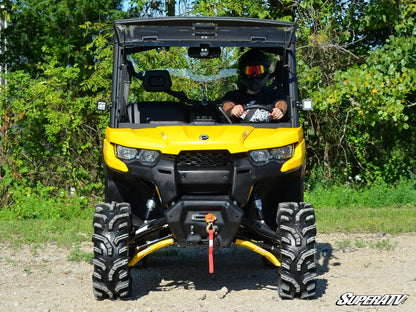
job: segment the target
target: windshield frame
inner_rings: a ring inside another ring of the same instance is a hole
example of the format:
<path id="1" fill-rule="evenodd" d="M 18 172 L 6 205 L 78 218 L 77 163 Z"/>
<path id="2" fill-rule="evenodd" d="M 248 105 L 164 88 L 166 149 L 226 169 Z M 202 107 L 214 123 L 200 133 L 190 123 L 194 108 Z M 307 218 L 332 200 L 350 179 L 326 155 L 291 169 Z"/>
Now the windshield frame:
<path id="1" fill-rule="evenodd" d="M 273 128 L 280 127 L 299 127 L 297 76 L 296 72 L 295 33 L 297 27 L 296 23 L 246 18 L 216 17 L 165 17 L 163 18 L 153 18 L 118 20 L 113 22 L 114 29 L 113 84 L 110 124 L 111 128 L 125 127 L 127 113 L 128 99 L 122 95 L 126 94 L 126 85 L 131 83 L 131 74 L 126 70 L 127 56 L 131 54 L 156 49 L 169 49 L 169 47 L 213 47 L 257 48 L 276 54 L 278 50 L 283 56 L 283 66 L 285 70 L 286 90 L 288 107 L 291 112 L 288 122 L 249 124 L 255 127 Z M 134 129 L 141 126 L 131 124 Z M 203 98 L 200 104 L 204 105 Z"/>
<path id="2" fill-rule="evenodd" d="M 133 49 L 139 47 L 171 47 L 175 46 L 196 47 L 203 45 L 209 47 L 283 47 L 287 49 L 291 44 L 295 42 L 295 34 L 297 27 L 297 23 L 249 18 L 213 17 L 166 17 L 162 18 L 150 18 L 117 20 L 112 23 L 115 31 L 115 36 L 114 40 L 120 45 L 128 49 Z"/>

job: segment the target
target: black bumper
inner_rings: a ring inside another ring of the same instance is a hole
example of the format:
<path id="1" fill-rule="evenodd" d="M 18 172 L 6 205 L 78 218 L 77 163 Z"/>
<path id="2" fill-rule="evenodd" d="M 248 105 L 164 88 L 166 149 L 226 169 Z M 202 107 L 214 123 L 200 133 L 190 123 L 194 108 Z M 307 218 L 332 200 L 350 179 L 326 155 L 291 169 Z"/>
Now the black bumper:
<path id="1" fill-rule="evenodd" d="M 122 191 L 124 187 L 130 189 L 136 185 L 149 183 L 156 186 L 159 192 L 161 199 L 163 205 L 168 207 L 173 202 L 178 201 L 181 197 L 189 195 L 195 196 L 198 195 L 226 195 L 238 204 L 238 206 L 243 207 L 247 204 L 252 187 L 260 182 L 271 187 L 278 184 L 284 184 L 286 180 L 296 180 L 303 179 L 303 170 L 300 168 L 287 174 L 280 171 L 283 162 L 270 161 L 266 164 L 260 165 L 255 165 L 250 161 L 248 157 L 241 157 L 233 160 L 233 164 L 220 166 L 212 168 L 198 168 L 180 167 L 176 166 L 175 160 L 168 157 L 161 157 L 156 165 L 152 167 L 143 166 L 136 162 L 126 162 L 129 172 L 123 173 L 113 170 L 109 167 L 105 168 L 106 179 L 111 183 L 112 181 L 116 184 L 125 186 L 111 187 L 106 191 L 107 199 L 113 199 L 112 191 Z M 138 195 L 146 189 L 142 185 L 133 192 Z"/>

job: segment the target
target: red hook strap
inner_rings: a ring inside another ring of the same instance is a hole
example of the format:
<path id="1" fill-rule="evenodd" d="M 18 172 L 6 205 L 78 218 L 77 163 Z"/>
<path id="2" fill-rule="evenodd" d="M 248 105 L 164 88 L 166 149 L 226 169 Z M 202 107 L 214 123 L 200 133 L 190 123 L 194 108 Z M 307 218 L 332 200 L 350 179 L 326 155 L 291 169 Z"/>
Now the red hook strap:
<path id="1" fill-rule="evenodd" d="M 208 232 L 209 232 L 209 272 L 210 274 L 214 273 L 214 269 L 213 252 L 213 248 L 214 232 L 212 228 L 210 228 Z"/>

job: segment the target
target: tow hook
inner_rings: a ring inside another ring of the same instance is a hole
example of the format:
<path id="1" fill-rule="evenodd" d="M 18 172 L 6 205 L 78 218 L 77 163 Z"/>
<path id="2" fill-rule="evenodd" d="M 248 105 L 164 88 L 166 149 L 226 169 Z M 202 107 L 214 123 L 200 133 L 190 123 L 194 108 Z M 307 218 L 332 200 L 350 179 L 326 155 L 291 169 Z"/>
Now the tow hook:
<path id="1" fill-rule="evenodd" d="M 209 263 L 209 272 L 210 274 L 214 273 L 214 266 L 213 253 L 214 237 L 214 233 L 217 229 L 218 228 L 214 225 L 215 219 L 216 219 L 214 215 L 210 213 L 209 213 L 205 215 L 205 220 L 207 223 L 206 231 L 207 231 L 209 238 L 209 253 L 208 257 Z"/>

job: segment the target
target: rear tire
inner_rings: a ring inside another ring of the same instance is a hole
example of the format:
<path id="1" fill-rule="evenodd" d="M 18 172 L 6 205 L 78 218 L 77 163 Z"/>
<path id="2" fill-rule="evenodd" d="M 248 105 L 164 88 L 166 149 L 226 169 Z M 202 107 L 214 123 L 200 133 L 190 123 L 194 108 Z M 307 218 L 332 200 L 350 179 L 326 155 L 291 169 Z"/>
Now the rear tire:
<path id="1" fill-rule="evenodd" d="M 114 203 L 100 203 L 96 205 L 95 212 L 93 219 L 94 231 L 92 238 L 94 245 L 94 255 L 93 260 L 94 270 L 92 278 L 94 295 L 97 300 L 110 299 L 128 299 L 130 295 L 131 284 L 130 269 L 128 265 L 129 259 L 128 251 L 129 247 L 129 236 L 131 229 L 131 209 L 129 204 L 125 203 Z"/>
<path id="2" fill-rule="evenodd" d="M 314 208 L 312 204 L 306 203 L 280 203 L 278 209 L 276 218 L 277 226 L 277 233 L 280 243 L 280 259 L 282 266 L 278 268 L 278 291 L 281 298 L 286 299 L 292 299 L 296 297 L 304 299 L 309 299 L 315 297 L 316 285 L 316 265 L 315 256 L 316 252 L 315 241 L 316 232 Z"/>

